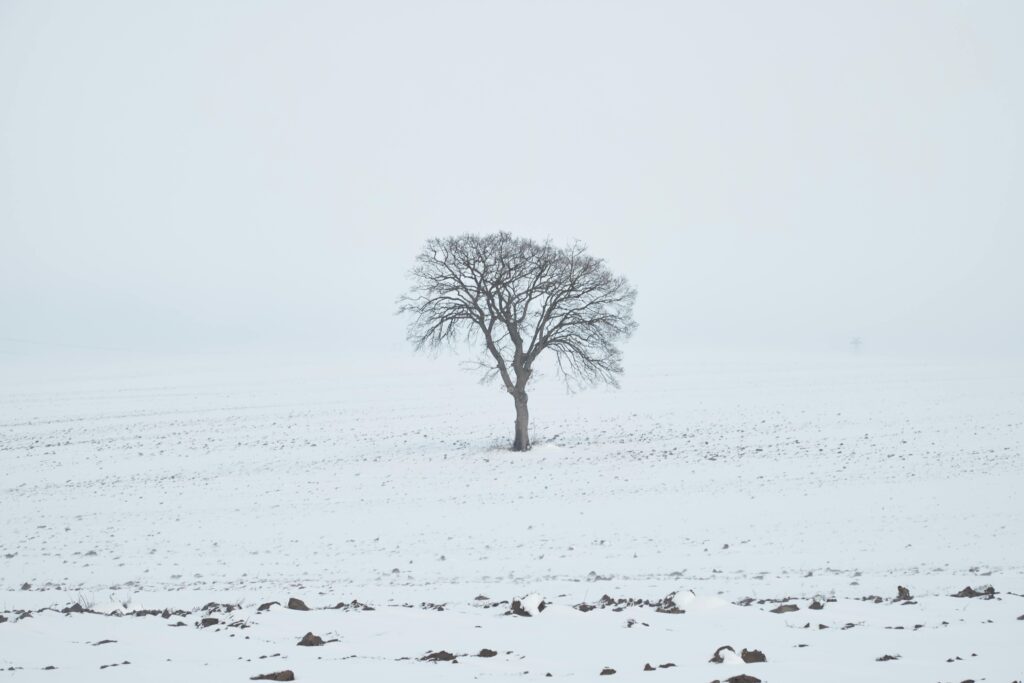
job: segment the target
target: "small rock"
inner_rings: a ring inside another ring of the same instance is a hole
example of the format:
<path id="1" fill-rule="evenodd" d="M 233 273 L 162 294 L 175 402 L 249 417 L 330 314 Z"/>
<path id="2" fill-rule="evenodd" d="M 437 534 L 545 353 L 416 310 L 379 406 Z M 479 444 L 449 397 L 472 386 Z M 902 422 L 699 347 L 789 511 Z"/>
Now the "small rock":
<path id="1" fill-rule="evenodd" d="M 744 663 L 758 663 L 767 662 L 766 657 L 762 651 L 758 650 L 748 650 L 744 648 L 740 655 Z"/>
<path id="2" fill-rule="evenodd" d="M 420 661 L 432 661 L 434 662 L 447 661 L 456 662 L 456 655 L 444 650 L 441 651 L 431 652 L 419 658 Z"/>
<path id="3" fill-rule="evenodd" d="M 514 615 L 526 617 L 533 617 L 544 611 L 547 606 L 546 601 L 538 594 L 534 593 L 521 598 L 515 599 L 511 601 L 509 612 Z"/>
<path id="4" fill-rule="evenodd" d="M 725 660 L 722 655 L 723 651 L 727 651 L 735 654 L 734 648 L 728 645 L 719 647 L 714 653 L 713 656 L 709 660 L 710 663 L 724 663 Z"/>
<path id="5" fill-rule="evenodd" d="M 288 609 L 303 611 L 309 611 L 308 607 L 302 600 L 295 598 L 290 598 L 287 605 Z"/>
<path id="6" fill-rule="evenodd" d="M 814 610 L 819 610 L 823 609 L 824 605 L 815 599 L 809 607 L 809 609 Z"/>
<path id="7" fill-rule="evenodd" d="M 322 638 L 316 635 L 311 632 L 307 632 L 303 638 L 296 644 L 299 646 L 321 646 L 325 644 Z"/>
<path id="8" fill-rule="evenodd" d="M 983 597 L 992 598 L 995 594 L 995 589 L 991 586 L 984 586 L 978 587 L 982 590 L 975 590 L 970 585 L 958 592 L 951 597 L 962 598 L 969 598 Z"/>
<path id="9" fill-rule="evenodd" d="M 497 652 L 488 648 L 484 648 L 479 651 L 477 657 L 488 658 L 496 656 Z"/>
<path id="10" fill-rule="evenodd" d="M 616 674 L 616 670 L 612 668 L 608 667 L 604 667 L 606 668 L 603 668 L 599 675 L 603 676 Z"/>
<path id="11" fill-rule="evenodd" d="M 263 603 L 258 607 L 257 611 L 260 612 L 268 610 L 275 605 L 280 605 L 280 603 L 276 601 L 269 602 Z M 303 608 L 296 607 L 292 609 L 302 609 L 306 606 L 300 600 L 296 600 L 297 603 L 303 604 Z"/>
<path id="12" fill-rule="evenodd" d="M 290 670 L 276 672 L 267 674 L 263 674 L 251 677 L 250 680 L 288 681 L 295 681 L 295 674 Z"/>
<path id="13" fill-rule="evenodd" d="M 761 683 L 761 680 L 753 676 L 745 674 L 740 674 L 726 679 L 726 683 Z"/>
<path id="14" fill-rule="evenodd" d="M 794 604 L 782 604 L 771 610 L 769 610 L 773 613 L 779 614 L 797 611 L 800 610 L 798 606 Z"/>
<path id="15" fill-rule="evenodd" d="M 902 586 L 898 586 L 898 594 L 896 600 L 899 601 L 907 601 L 912 600 L 912 595 L 906 587 Z"/>
<path id="16" fill-rule="evenodd" d="M 22 591 L 26 591 L 30 590 L 32 586 L 28 583 L 27 582 L 22 584 L 20 588 Z"/>
<path id="17" fill-rule="evenodd" d="M 887 654 L 875 659 L 879 662 L 892 661 L 900 659 L 900 655 L 892 655 Z"/>
<path id="18" fill-rule="evenodd" d="M 205 617 L 200 622 L 200 627 L 204 628 L 215 625 L 219 623 L 219 619 L 212 617 Z"/>

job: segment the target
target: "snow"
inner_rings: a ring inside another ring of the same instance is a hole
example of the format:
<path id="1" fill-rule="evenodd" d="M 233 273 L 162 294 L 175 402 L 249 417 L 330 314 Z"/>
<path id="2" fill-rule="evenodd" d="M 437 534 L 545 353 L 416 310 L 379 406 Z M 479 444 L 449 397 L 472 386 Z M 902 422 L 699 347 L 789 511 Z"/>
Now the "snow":
<path id="1" fill-rule="evenodd" d="M 11 364 L 0 369 L 0 596 L 0 680 L 237 680 L 290 668 L 298 681 L 373 680 L 591 679 L 610 666 L 619 679 L 709 681 L 746 673 L 766 681 L 1010 681 L 1024 677 L 1017 653 L 1024 624 L 1024 512 L 1017 495 L 1024 480 L 1024 367 L 1010 362 L 907 361 L 853 356 L 829 358 L 634 359 L 621 389 L 568 395 L 551 381 L 530 394 L 535 449 L 524 455 L 502 449 L 512 429 L 512 401 L 468 375 L 422 358 L 373 363 L 366 367 L 230 358 L 92 366 Z M 733 653 L 720 665 L 708 661 L 722 645 L 765 652 L 768 662 L 747 664 Z M 996 589 L 993 599 L 950 597 L 967 585 Z M 457 655 L 458 664 L 418 660 L 441 649 Z M 319 647 L 296 646 L 307 631 L 331 642 Z M 304 599 L 310 611 L 258 605 Z M 131 615 L 132 611 L 168 608 L 185 616 Z M 533 617 L 506 615 L 516 597 Z M 683 614 L 651 607 L 667 597 Z M 898 585 L 909 587 L 913 600 L 896 601 Z M 60 613 L 76 602 L 96 613 Z M 208 615 L 221 621 L 204 629 L 196 625 Z M 780 604 L 794 604 L 799 611 L 771 613 Z M 230 613 L 204 604 L 240 605 Z"/>

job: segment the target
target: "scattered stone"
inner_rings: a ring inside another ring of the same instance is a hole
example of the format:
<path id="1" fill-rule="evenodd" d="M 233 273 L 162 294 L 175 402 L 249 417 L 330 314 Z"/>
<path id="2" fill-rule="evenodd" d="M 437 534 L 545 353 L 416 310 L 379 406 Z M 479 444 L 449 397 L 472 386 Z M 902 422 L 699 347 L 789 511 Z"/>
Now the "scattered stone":
<path id="1" fill-rule="evenodd" d="M 603 668 L 599 675 L 603 676 L 616 674 L 616 670 L 612 668 L 608 667 L 604 667 L 606 668 Z"/>
<path id="2" fill-rule="evenodd" d="M 445 604 L 439 604 L 428 602 L 422 602 L 419 606 L 420 609 L 435 611 L 445 611 Z"/>
<path id="3" fill-rule="evenodd" d="M 645 663 L 643 670 L 643 671 L 647 672 L 650 671 L 656 671 L 656 668 L 654 667 L 649 663 Z"/>
<path id="4" fill-rule="evenodd" d="M 610 609 L 618 613 L 630 607 L 643 607 L 654 608 L 658 613 L 675 614 L 684 614 L 685 611 L 677 600 L 686 600 L 695 596 L 692 591 L 675 591 L 658 600 L 654 601 L 648 599 L 632 598 L 613 598 L 605 593 L 595 604 L 585 603 L 574 605 L 575 609 L 584 613 L 597 609 Z"/>
<path id="5" fill-rule="evenodd" d="M 296 644 L 300 646 L 320 646 L 324 645 L 324 640 L 311 632 L 307 632 L 303 638 Z"/>
<path id="6" fill-rule="evenodd" d="M 32 587 L 30 583 L 24 582 L 20 588 L 22 591 L 26 591 L 31 590 Z"/>
<path id="7" fill-rule="evenodd" d="M 287 605 L 288 609 L 303 611 L 309 611 L 308 607 L 302 600 L 295 598 L 290 598 Z"/>
<path id="8" fill-rule="evenodd" d="M 761 683 L 761 680 L 753 676 L 745 674 L 740 674 L 726 679 L 726 683 Z"/>
<path id="9" fill-rule="evenodd" d="M 456 655 L 444 650 L 441 651 L 431 652 L 419 658 L 420 661 L 427 661 L 438 662 L 445 661 L 456 662 Z"/>
<path id="10" fill-rule="evenodd" d="M 809 609 L 814 610 L 822 610 L 824 606 L 823 604 L 816 600 L 815 599 L 809 607 Z"/>
<path id="11" fill-rule="evenodd" d="M 993 587 L 989 585 L 990 586 L 980 586 L 980 590 L 976 590 L 969 586 L 966 587 L 951 597 L 959 598 L 968 598 L 985 597 L 986 599 L 990 599 L 994 596 L 996 592 Z"/>
<path id="12" fill-rule="evenodd" d="M 353 599 L 350 603 L 340 602 L 336 604 L 333 608 L 334 609 L 349 611 L 375 611 L 375 608 Z M 437 606 L 427 603 L 423 603 L 420 607 L 431 609 L 435 608 L 439 611 L 443 611 L 443 606 Z"/>
<path id="13" fill-rule="evenodd" d="M 241 608 L 241 604 L 234 604 L 209 602 L 200 609 L 208 613 L 221 612 L 230 613 Z M 156 610 L 152 610 L 155 614 Z"/>
<path id="14" fill-rule="evenodd" d="M 892 661 L 900 659 L 900 655 L 892 655 L 886 654 L 876 659 L 879 662 Z"/>
<path id="15" fill-rule="evenodd" d="M 685 591 L 677 591 L 670 593 L 659 601 L 658 603 L 654 603 L 657 612 L 661 613 L 676 614 L 684 614 L 685 610 L 676 602 L 677 597 L 682 600 L 695 598 L 695 593 L 691 590 Z"/>
<path id="16" fill-rule="evenodd" d="M 724 645 L 726 646 L 721 646 L 714 652 L 713 656 L 709 660 L 710 663 L 714 663 L 719 664 L 724 663 L 725 660 L 722 655 L 723 652 L 726 651 L 736 654 L 734 648 L 728 645 Z"/>
<path id="17" fill-rule="evenodd" d="M 668 662 L 670 663 L 665 663 L 658 666 L 658 668 L 663 669 L 671 668 L 676 667 L 675 663 Z"/>
<path id="18" fill-rule="evenodd" d="M 82 613 L 86 611 L 80 604 L 76 602 L 72 606 L 62 609 L 61 612 L 65 614 L 76 613 Z"/>
<path id="19" fill-rule="evenodd" d="M 112 667 L 117 667 L 123 665 L 128 665 L 131 663 L 128 661 L 124 661 L 119 664 L 117 663 L 101 665 L 99 668 L 102 669 L 100 670 Z"/>
<path id="20" fill-rule="evenodd" d="M 544 611 L 547 607 L 547 603 L 542 597 L 537 594 L 531 594 L 521 598 L 513 599 L 510 605 L 509 614 L 525 617 L 533 617 Z"/>
<path id="21" fill-rule="evenodd" d="M 105 639 L 92 644 L 94 645 L 92 646 L 98 646 L 106 644 L 114 643 L 118 642 L 115 640 Z"/>
<path id="22" fill-rule="evenodd" d="M 295 681 L 295 674 L 290 670 L 281 671 L 267 674 L 256 675 L 250 678 L 250 680 L 288 681 Z"/>
<path id="23" fill-rule="evenodd" d="M 205 617 L 200 622 L 200 628 L 206 628 L 215 625 L 219 623 L 219 619 L 212 617 Z"/>
<path id="24" fill-rule="evenodd" d="M 798 606 L 794 604 L 782 604 L 771 610 L 769 610 L 773 613 L 779 614 L 792 612 L 800 610 Z"/>
<path id="25" fill-rule="evenodd" d="M 744 663 L 758 663 L 767 662 L 766 657 L 762 651 L 758 650 L 748 650 L 744 648 L 740 655 Z"/>
<path id="26" fill-rule="evenodd" d="M 488 658 L 496 656 L 497 652 L 488 648 L 484 648 L 480 650 L 477 656 L 484 658 Z"/>

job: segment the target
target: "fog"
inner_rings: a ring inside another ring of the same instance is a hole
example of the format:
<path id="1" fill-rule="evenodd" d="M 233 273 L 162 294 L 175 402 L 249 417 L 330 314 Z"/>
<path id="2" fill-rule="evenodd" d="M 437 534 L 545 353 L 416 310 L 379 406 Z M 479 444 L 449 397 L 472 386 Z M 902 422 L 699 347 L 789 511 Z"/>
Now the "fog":
<path id="1" fill-rule="evenodd" d="M 6 1 L 0 4 L 0 353 L 15 357 L 48 349 L 91 348 L 137 352 L 200 352 L 258 348 L 355 354 L 406 349 L 403 321 L 393 313 L 416 251 L 429 236 L 502 230 L 562 243 L 578 238 L 638 287 L 638 329 L 625 354 L 670 350 L 846 351 L 853 336 L 874 353 L 1004 355 L 1024 350 L 1024 236 L 1024 41 L 1024 4 L 1013 2 L 715 3 L 641 2 L 182 2 L 181 3 Z"/>

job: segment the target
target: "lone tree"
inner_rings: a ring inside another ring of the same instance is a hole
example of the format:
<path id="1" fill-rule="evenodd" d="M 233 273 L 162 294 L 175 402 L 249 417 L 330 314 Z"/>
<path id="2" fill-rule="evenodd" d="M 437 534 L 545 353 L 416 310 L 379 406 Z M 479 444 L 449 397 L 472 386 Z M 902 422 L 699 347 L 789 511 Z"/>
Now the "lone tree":
<path id="1" fill-rule="evenodd" d="M 512 450 L 523 451 L 530 448 L 527 386 L 539 355 L 549 349 L 556 362 L 558 371 L 571 388 L 606 382 L 615 386 L 622 371 L 619 341 L 629 337 L 636 327 L 632 313 L 637 291 L 624 278 L 613 275 L 601 260 L 587 254 L 585 246 L 577 242 L 563 249 L 502 232 L 483 236 L 470 234 L 428 240 L 417 258 L 410 289 L 399 300 L 399 313 L 409 314 L 408 337 L 417 349 L 454 346 L 459 340 L 482 347 L 480 364 L 486 379 L 498 376 L 515 403 L 516 417 Z"/>

